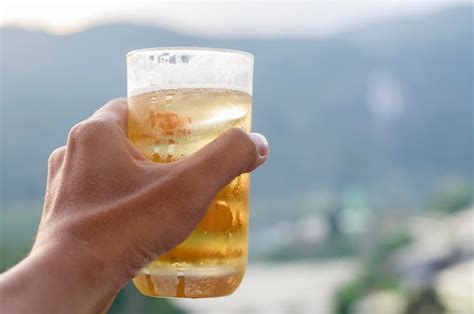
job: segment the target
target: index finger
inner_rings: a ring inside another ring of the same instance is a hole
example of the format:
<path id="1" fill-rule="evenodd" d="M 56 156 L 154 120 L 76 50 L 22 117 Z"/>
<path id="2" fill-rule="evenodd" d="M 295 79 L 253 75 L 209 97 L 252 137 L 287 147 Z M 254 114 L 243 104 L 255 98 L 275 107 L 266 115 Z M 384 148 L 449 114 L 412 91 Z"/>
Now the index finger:
<path id="1" fill-rule="evenodd" d="M 108 120 L 116 124 L 126 133 L 127 131 L 127 104 L 128 106 L 127 98 L 123 97 L 121 98 L 117 98 L 112 100 L 107 103 L 93 114 L 91 118 L 98 118 Z"/>

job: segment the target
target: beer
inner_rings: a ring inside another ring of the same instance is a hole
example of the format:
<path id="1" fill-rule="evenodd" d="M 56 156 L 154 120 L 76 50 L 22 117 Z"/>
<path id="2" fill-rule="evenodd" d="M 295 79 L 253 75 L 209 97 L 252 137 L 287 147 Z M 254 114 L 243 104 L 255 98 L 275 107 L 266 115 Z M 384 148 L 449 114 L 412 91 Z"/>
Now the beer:
<path id="1" fill-rule="evenodd" d="M 221 296 L 230 294 L 239 286 L 246 268 L 247 254 L 249 174 L 242 174 L 221 190 L 212 201 L 203 219 L 187 239 L 175 248 L 164 254 L 141 270 L 133 280 L 137 288 L 146 296 L 189 297 L 195 298 Z M 249 133 L 251 126 L 251 96 L 245 92 L 227 89 L 197 88 L 185 88 L 154 91 L 140 94 L 129 97 L 128 131 L 130 140 L 143 155 L 154 162 L 163 163 L 171 162 L 185 158 L 231 128 L 238 127 Z"/>

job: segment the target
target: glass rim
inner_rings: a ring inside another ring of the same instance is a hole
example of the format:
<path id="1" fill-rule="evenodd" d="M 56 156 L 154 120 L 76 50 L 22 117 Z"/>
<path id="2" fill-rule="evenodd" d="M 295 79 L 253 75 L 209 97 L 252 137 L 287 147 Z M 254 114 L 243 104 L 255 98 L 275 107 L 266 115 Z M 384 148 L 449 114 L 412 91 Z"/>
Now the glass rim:
<path id="1" fill-rule="evenodd" d="M 130 51 L 126 55 L 127 58 L 135 54 L 140 54 L 152 51 L 196 51 L 208 52 L 227 53 L 235 54 L 247 57 L 248 58 L 253 61 L 254 59 L 254 55 L 248 52 L 238 50 L 222 48 L 200 47 L 183 47 L 177 46 L 175 47 L 159 47 L 143 48 Z"/>

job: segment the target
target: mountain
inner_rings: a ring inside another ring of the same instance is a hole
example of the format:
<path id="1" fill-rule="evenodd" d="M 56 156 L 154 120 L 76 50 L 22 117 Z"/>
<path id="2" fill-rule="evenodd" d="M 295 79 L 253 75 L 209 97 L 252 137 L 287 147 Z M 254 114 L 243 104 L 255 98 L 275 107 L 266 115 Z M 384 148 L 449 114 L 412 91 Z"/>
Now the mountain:
<path id="1" fill-rule="evenodd" d="M 472 97 L 473 80 L 472 5 L 465 5 L 424 16 L 383 21 L 326 39 L 246 39 L 200 38 L 149 26 L 121 25 L 98 26 L 79 33 L 60 36 L 10 27 L 1 28 L 1 107 L 2 191 L 4 200 L 33 199 L 43 197 L 48 154 L 56 147 L 64 145 L 70 127 L 88 116 L 108 100 L 126 94 L 125 54 L 132 49 L 160 46 L 196 46 L 223 47 L 248 51 L 255 55 L 254 99 L 253 109 L 254 129 L 265 134 L 271 143 L 271 156 L 266 166 L 256 172 L 252 180 L 255 204 L 268 204 L 262 207 L 265 213 L 273 211 L 291 211 L 295 209 L 288 200 L 302 200 L 309 195 L 329 190 L 338 195 L 354 187 L 363 190 L 370 203 L 379 206 L 390 204 L 419 205 L 448 177 L 472 181 L 473 166 Z"/>

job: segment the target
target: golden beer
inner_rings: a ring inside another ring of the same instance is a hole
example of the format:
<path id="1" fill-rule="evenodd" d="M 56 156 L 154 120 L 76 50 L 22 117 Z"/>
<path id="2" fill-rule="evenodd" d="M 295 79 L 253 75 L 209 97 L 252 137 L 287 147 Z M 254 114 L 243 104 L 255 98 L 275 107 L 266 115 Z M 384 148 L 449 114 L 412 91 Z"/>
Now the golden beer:
<path id="1" fill-rule="evenodd" d="M 133 281 L 138 289 L 145 295 L 165 297 L 190 297 L 194 298 L 222 296 L 230 294 L 239 286 L 246 268 L 247 255 L 249 173 L 236 178 L 216 195 L 199 225 L 185 241 L 172 250 L 164 254 L 141 270 Z M 230 128 L 239 127 L 249 133 L 251 128 L 251 96 L 247 93 L 237 90 L 213 88 L 183 88 L 179 89 L 168 89 L 143 93 L 129 97 L 128 134 L 130 140 L 143 155 L 154 162 L 163 163 L 171 162 L 185 158 L 207 144 Z"/>

